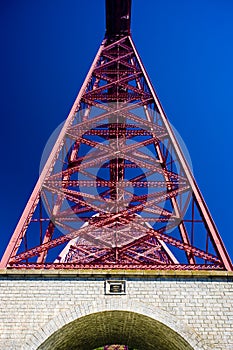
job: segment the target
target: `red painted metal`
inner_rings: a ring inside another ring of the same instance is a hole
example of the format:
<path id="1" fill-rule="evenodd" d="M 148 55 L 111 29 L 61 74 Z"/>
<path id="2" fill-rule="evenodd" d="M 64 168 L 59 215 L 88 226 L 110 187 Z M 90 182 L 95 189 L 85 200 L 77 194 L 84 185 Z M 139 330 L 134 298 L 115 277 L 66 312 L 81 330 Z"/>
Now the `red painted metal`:
<path id="1" fill-rule="evenodd" d="M 129 349 L 128 346 L 122 345 L 107 345 L 105 346 L 104 346 L 103 350 L 127 350 Z"/>
<path id="2" fill-rule="evenodd" d="M 201 270 L 232 270 L 232 264 L 219 234 L 163 109 L 143 66 L 130 35 L 130 1 L 107 1 L 107 28 L 106 35 L 68 117 L 65 123 L 15 230 L 1 262 L 1 268 L 91 268 Z M 121 16 L 126 18 L 118 18 L 120 9 L 113 6 L 113 3 L 121 6 Z M 112 22 L 115 17 L 116 27 Z"/>
<path id="3" fill-rule="evenodd" d="M 130 33 L 131 10 L 131 0 L 106 0 L 106 32 L 105 36 L 110 40 L 114 40 L 115 41 L 120 37 L 124 37 L 131 34 Z"/>

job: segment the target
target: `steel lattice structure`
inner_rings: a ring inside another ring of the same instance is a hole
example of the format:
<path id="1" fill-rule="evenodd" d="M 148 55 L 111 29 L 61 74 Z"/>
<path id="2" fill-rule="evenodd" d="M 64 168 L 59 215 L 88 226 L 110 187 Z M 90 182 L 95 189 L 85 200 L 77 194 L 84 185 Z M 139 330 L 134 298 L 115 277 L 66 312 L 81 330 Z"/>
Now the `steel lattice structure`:
<path id="1" fill-rule="evenodd" d="M 101 268 L 140 269 L 219 269 L 232 270 L 232 264 L 219 234 L 175 135 L 149 79 L 132 39 L 130 31 L 131 0 L 106 0 L 106 17 L 107 27 L 106 34 L 87 76 L 45 165 L 38 181 L 21 217 L 1 262 L 1 267 L 28 268 Z"/>

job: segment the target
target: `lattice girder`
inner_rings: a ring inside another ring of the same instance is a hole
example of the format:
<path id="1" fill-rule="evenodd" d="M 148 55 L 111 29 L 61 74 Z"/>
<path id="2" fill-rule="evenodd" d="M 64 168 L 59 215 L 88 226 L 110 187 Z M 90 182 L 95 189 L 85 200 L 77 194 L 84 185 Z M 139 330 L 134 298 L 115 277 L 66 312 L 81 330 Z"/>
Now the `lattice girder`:
<path id="1" fill-rule="evenodd" d="M 34 268 L 107 268 L 186 269 L 222 269 L 231 270 L 232 266 L 228 255 L 167 118 L 153 89 L 130 36 L 126 36 L 112 42 L 105 38 L 90 70 L 44 168 L 1 262 L 1 267 Z"/>

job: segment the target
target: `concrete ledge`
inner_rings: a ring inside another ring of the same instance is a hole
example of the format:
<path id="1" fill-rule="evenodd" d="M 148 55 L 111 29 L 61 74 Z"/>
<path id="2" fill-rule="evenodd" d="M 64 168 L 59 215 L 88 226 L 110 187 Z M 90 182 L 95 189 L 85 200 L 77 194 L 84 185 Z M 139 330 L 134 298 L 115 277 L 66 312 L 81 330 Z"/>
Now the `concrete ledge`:
<path id="1" fill-rule="evenodd" d="M 44 269 L 0 269 L 0 277 L 41 277 L 45 278 L 48 277 L 59 278 L 84 277 L 108 277 L 112 276 L 125 277 L 143 277 L 166 277 L 170 278 L 175 277 L 204 278 L 226 278 L 233 279 L 233 271 L 209 270 L 192 271 L 190 270 L 122 270 L 108 269 L 110 270 L 102 269 L 61 269 L 52 269 L 48 270 Z"/>

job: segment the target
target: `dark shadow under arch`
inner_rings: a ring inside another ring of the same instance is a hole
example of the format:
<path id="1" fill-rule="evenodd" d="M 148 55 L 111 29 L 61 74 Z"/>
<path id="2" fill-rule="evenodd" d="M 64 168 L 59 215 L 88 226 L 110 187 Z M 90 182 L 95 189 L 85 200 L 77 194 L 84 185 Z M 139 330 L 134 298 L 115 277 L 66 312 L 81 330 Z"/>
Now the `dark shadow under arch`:
<path id="1" fill-rule="evenodd" d="M 77 319 L 64 326 L 49 337 L 43 344 L 39 346 L 38 350 L 92 350 L 98 347 L 108 344 L 123 344 L 139 350 L 193 350 L 186 340 L 173 330 L 162 323 L 142 314 L 126 311 L 105 311 L 91 314 Z"/>

